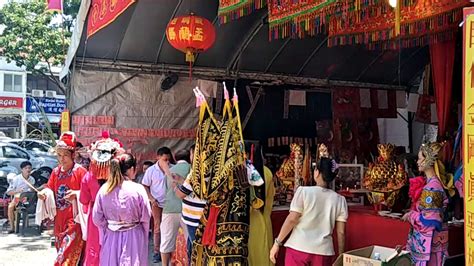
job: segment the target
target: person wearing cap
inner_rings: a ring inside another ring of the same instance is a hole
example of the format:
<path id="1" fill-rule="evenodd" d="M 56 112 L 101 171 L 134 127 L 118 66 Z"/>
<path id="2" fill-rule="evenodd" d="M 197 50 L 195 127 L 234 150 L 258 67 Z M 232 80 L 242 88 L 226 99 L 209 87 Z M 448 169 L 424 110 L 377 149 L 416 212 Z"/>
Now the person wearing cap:
<path id="1" fill-rule="evenodd" d="M 52 172 L 49 180 L 44 190 L 38 193 L 38 197 L 41 201 L 46 199 L 46 190 L 50 190 L 54 194 L 56 206 L 56 215 L 54 219 L 54 227 L 55 245 L 57 252 L 57 256 L 53 265 L 78 265 L 84 245 L 82 238 L 81 224 L 74 222 L 73 205 L 81 185 L 81 181 L 87 170 L 74 162 L 74 154 L 76 147 L 76 138 L 74 132 L 64 132 L 61 136 L 56 146 L 56 151 L 59 164 Z"/>

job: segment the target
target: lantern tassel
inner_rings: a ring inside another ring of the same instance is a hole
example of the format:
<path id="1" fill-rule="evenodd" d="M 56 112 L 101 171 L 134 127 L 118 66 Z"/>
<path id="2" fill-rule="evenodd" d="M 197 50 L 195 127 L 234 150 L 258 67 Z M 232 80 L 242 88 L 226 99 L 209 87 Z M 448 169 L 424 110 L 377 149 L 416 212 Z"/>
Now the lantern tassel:
<path id="1" fill-rule="evenodd" d="M 187 50 L 186 53 L 186 61 L 189 62 L 189 75 L 190 83 L 192 80 L 192 66 L 195 60 L 195 58 L 194 54 L 192 50 Z"/>
<path id="2" fill-rule="evenodd" d="M 193 62 L 189 61 L 189 80 L 191 83 L 192 79 L 192 68 Z"/>

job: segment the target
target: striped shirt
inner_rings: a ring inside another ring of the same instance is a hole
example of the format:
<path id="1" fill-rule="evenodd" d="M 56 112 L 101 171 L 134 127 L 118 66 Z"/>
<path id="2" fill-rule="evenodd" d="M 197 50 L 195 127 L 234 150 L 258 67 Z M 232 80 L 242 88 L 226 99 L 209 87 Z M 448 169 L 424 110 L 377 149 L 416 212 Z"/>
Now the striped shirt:
<path id="1" fill-rule="evenodd" d="M 190 184 L 190 179 L 191 175 L 189 175 L 181 186 L 179 186 L 179 190 L 183 193 L 187 195 L 182 202 L 182 219 L 185 224 L 191 226 L 197 227 L 200 223 L 200 219 L 203 214 L 204 207 L 206 206 L 206 201 L 198 198 L 193 193 L 192 188 Z"/>

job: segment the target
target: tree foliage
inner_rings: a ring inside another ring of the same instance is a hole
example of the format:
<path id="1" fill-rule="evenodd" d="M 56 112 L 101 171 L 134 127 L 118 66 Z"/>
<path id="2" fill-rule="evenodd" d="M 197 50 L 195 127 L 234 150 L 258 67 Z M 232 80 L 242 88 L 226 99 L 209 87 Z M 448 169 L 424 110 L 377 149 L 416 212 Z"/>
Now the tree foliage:
<path id="1" fill-rule="evenodd" d="M 53 81 L 57 85 L 64 91 L 64 86 L 52 73 L 52 66 L 58 66 L 63 64 L 66 55 L 73 26 L 80 4 L 81 0 L 64 0 L 64 13 L 63 15 L 46 10 L 46 0 L 29 0 L 31 1 L 10 2 L 0 9 L 0 23 L 4 27 L 3 31 L 0 35 L 0 54 L 6 58 L 9 62 L 14 61 L 19 67 L 25 67 L 27 71 L 31 71 L 34 74 L 42 75 Z"/>

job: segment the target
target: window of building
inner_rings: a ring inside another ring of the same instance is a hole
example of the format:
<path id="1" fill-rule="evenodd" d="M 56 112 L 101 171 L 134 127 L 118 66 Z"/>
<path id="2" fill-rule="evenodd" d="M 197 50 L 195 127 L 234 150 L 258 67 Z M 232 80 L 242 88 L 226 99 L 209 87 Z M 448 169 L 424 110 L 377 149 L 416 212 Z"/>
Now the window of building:
<path id="1" fill-rule="evenodd" d="M 22 75 L 8 74 L 4 74 L 4 91 L 9 92 L 22 92 L 22 85 L 23 79 Z"/>
<path id="2" fill-rule="evenodd" d="M 47 78 L 46 78 L 39 76 L 31 75 L 27 75 L 27 88 L 28 92 L 32 93 L 32 90 L 40 90 L 44 91 L 49 90 L 56 91 L 57 95 L 61 95 L 63 94 L 57 85 L 52 81 Z"/>

